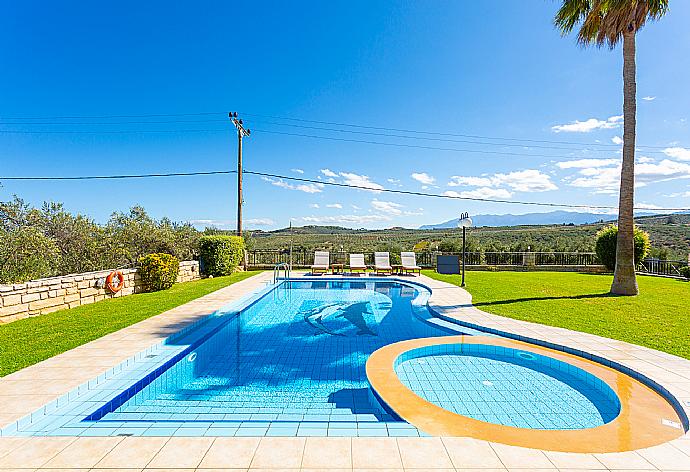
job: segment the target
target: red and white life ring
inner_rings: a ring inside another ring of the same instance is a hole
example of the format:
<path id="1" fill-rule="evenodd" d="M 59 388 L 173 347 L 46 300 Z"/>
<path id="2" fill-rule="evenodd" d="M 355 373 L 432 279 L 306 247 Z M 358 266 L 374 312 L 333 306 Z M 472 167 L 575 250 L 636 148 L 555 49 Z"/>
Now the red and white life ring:
<path id="1" fill-rule="evenodd" d="M 120 291 L 124 286 L 125 281 L 122 272 L 118 270 L 119 271 L 112 271 L 106 278 L 105 285 L 112 293 L 116 293 Z M 115 284 L 113 280 L 117 278 L 117 284 Z"/>

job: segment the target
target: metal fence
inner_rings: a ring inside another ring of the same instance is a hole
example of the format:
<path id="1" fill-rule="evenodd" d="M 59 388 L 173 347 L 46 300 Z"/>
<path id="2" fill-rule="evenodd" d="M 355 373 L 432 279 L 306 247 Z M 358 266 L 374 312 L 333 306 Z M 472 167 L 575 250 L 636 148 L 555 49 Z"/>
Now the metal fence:
<path id="1" fill-rule="evenodd" d="M 641 273 L 645 273 L 657 275 L 674 276 L 676 277 L 681 276 L 680 268 L 688 266 L 688 262 L 676 260 L 663 260 L 648 258 L 638 265 L 637 271 Z"/>
<path id="2" fill-rule="evenodd" d="M 563 267 L 573 268 L 599 266 L 601 265 L 596 254 L 591 252 L 466 252 L 466 265 L 470 267 L 490 266 L 503 267 L 526 267 L 533 266 L 558 268 Z M 308 268 L 313 264 L 314 251 L 301 250 L 294 250 L 291 255 L 289 250 L 256 249 L 247 252 L 248 267 L 257 268 L 267 268 L 272 267 L 279 263 L 292 263 L 293 267 L 300 268 Z M 638 272 L 647 274 L 671 276 L 680 276 L 680 269 L 689 264 L 685 261 L 675 260 L 663 260 L 647 258 L 638 265 Z M 461 253 L 426 252 L 416 252 L 416 260 L 418 265 L 424 268 L 436 269 L 436 259 L 438 255 L 456 255 L 461 257 Z M 349 252 L 330 252 L 330 264 L 343 264 L 347 266 L 349 262 Z M 365 253 L 365 264 L 374 265 L 374 252 Z M 400 255 L 391 253 L 391 263 L 396 264 L 400 262 Z"/>
<path id="3" fill-rule="evenodd" d="M 528 265 L 559 266 L 585 266 L 598 265 L 599 263 L 595 253 L 535 252 L 466 252 L 466 264 L 470 266 L 524 266 Z M 295 267 L 310 267 L 313 262 L 313 251 L 299 250 L 293 251 L 291 256 L 289 250 L 279 250 L 261 249 L 248 251 L 248 263 L 250 267 L 271 267 L 279 263 L 291 263 Z M 437 255 L 456 255 L 460 257 L 462 253 L 422 252 L 417 252 L 416 257 L 417 264 L 424 268 L 435 268 Z M 350 255 L 346 252 L 330 252 L 330 264 L 348 264 Z M 374 252 L 364 253 L 366 264 L 374 264 Z M 399 263 L 400 255 L 391 253 L 391 264 Z"/>

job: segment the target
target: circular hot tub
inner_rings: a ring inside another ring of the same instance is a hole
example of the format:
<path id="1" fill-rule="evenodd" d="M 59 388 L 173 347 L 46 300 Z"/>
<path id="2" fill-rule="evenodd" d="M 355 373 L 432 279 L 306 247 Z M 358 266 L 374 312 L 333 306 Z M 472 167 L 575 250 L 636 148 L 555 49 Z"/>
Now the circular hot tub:
<path id="1" fill-rule="evenodd" d="M 546 356 L 512 348 L 482 344 L 446 344 L 439 346 L 425 346 L 405 352 L 395 361 L 395 371 L 402 383 L 421 398 L 446 410 L 485 422 L 522 428 L 545 429 L 580 429 L 597 427 L 610 422 L 619 414 L 621 405 L 617 395 L 607 384 L 588 372 L 572 365 Z"/>
<path id="2" fill-rule="evenodd" d="M 572 354 L 506 338 L 479 336 L 448 336 L 407 340 L 385 346 L 374 352 L 367 361 L 366 370 L 372 392 L 383 408 L 432 436 L 462 436 L 518 446 L 566 452 L 616 452 L 644 448 L 664 443 L 683 435 L 682 421 L 673 406 L 659 393 L 632 377 L 612 368 Z"/>

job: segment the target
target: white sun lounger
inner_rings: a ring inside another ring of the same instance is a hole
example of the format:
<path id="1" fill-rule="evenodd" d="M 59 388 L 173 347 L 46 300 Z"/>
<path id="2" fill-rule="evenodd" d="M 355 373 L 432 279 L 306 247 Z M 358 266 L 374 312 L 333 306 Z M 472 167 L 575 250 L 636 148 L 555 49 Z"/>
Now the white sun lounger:
<path id="1" fill-rule="evenodd" d="M 413 252 L 401 252 L 401 259 L 402 271 L 405 273 L 413 273 L 417 272 L 417 273 L 421 274 L 421 267 L 418 266 L 416 262 L 416 254 Z"/>
<path id="2" fill-rule="evenodd" d="M 366 273 L 367 268 L 364 259 L 364 254 L 350 254 L 349 257 L 350 258 L 349 269 L 351 273 L 358 272 Z"/>
<path id="3" fill-rule="evenodd" d="M 312 274 L 323 273 L 327 273 L 330 267 L 330 255 L 328 251 L 315 251 L 314 258 L 314 263 L 311 267 Z"/>
<path id="4" fill-rule="evenodd" d="M 374 252 L 375 264 L 375 272 L 378 274 L 385 273 L 392 274 L 392 268 L 390 264 L 389 252 Z"/>

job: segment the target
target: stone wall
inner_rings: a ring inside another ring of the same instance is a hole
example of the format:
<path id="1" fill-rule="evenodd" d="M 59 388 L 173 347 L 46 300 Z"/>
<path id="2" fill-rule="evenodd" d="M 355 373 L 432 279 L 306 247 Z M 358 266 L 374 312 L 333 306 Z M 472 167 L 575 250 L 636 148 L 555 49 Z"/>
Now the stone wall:
<path id="1" fill-rule="evenodd" d="M 40 279 L 19 284 L 7 285 L 0 285 L 0 324 L 31 316 L 36 316 L 64 309 L 92 303 L 108 298 L 116 298 L 143 291 L 136 269 L 121 269 L 125 281 L 124 286 L 119 292 L 112 294 L 105 286 L 105 279 L 111 270 L 93 272 Z M 198 261 L 181 261 L 177 282 L 184 282 L 200 279 Z"/>

